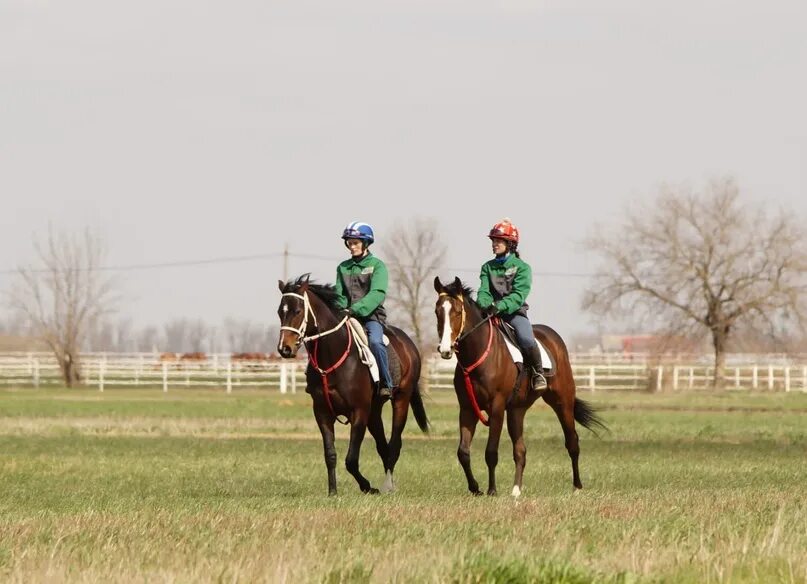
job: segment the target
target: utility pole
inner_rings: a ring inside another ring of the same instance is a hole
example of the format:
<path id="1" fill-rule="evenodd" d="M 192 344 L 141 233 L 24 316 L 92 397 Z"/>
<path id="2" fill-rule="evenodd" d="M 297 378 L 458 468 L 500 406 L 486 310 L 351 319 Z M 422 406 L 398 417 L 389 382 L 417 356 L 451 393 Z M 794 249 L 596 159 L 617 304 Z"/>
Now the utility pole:
<path id="1" fill-rule="evenodd" d="M 283 263 L 283 278 L 284 282 L 288 282 L 288 257 L 289 253 L 288 248 L 288 243 L 284 244 Z"/>

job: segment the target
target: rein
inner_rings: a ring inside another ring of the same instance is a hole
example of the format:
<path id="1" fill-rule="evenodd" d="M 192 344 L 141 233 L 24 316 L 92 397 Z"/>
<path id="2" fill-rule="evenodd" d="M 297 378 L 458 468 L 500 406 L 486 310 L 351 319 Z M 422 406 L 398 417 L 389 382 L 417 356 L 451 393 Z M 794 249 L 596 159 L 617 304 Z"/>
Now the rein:
<path id="1" fill-rule="evenodd" d="M 335 327 L 323 332 L 307 336 L 303 336 L 308 327 L 308 318 L 309 312 L 313 319 L 315 329 L 318 328 L 316 315 L 311 307 L 307 292 L 301 295 L 296 293 L 285 293 L 281 296 L 289 296 L 304 300 L 304 314 L 300 329 L 288 326 L 280 326 L 281 330 L 288 330 L 294 332 L 298 335 L 298 344 L 305 344 L 308 350 L 308 343 L 313 341 L 313 350 L 308 351 L 308 358 L 311 365 L 321 376 L 323 387 L 323 392 L 326 403 L 330 412 L 338 422 L 344 425 L 348 425 L 348 420 L 342 421 L 334 410 L 330 395 L 330 388 L 327 376 L 343 364 L 350 352 L 352 345 L 352 334 L 350 326 L 346 326 L 348 337 L 347 346 L 343 354 L 333 365 L 326 369 L 320 369 L 317 356 L 319 339 L 334 333 L 347 323 L 349 316 L 345 316 Z"/>

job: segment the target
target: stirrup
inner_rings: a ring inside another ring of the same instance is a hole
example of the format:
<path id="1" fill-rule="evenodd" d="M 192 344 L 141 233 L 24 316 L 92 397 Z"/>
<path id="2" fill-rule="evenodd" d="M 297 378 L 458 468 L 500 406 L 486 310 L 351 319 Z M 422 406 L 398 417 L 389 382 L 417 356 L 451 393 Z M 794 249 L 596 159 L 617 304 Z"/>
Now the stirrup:
<path id="1" fill-rule="evenodd" d="M 531 376 L 530 384 L 532 390 L 540 392 L 547 389 L 548 385 L 545 376 L 541 373 L 534 372 Z"/>
<path id="2" fill-rule="evenodd" d="M 386 387 L 387 386 L 383 386 L 378 389 L 378 397 L 382 399 L 383 400 L 390 399 L 392 396 L 392 388 Z"/>

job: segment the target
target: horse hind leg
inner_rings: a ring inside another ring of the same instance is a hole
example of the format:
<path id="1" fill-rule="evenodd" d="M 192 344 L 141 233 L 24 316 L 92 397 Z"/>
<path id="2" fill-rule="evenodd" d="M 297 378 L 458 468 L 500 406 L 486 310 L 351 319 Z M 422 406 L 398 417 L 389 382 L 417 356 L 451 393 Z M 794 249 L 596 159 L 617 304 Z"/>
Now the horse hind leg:
<path id="1" fill-rule="evenodd" d="M 513 456 L 515 467 L 514 485 L 512 491 L 512 496 L 518 498 L 522 494 L 523 474 L 526 464 L 526 448 L 523 436 L 524 419 L 526 412 L 525 408 L 507 410 L 507 426 L 509 435 L 513 445 Z"/>
<path id="2" fill-rule="evenodd" d="M 555 391 L 548 391 L 543 396 L 545 401 L 550 405 L 556 414 L 562 427 L 564 434 L 566 448 L 572 462 L 573 480 L 573 485 L 575 489 L 583 489 L 580 477 L 578 462 L 580 450 L 579 447 L 579 438 L 575 428 L 574 405 L 574 396 L 569 397 L 561 395 Z"/>
<path id="3" fill-rule="evenodd" d="M 375 441 L 377 452 L 383 463 L 385 474 L 385 480 L 380 490 L 383 493 L 394 491 L 394 484 L 392 476 L 392 469 L 389 462 L 390 454 L 390 449 L 385 435 L 380 403 L 376 400 L 374 404 L 368 424 L 368 428 Z"/>

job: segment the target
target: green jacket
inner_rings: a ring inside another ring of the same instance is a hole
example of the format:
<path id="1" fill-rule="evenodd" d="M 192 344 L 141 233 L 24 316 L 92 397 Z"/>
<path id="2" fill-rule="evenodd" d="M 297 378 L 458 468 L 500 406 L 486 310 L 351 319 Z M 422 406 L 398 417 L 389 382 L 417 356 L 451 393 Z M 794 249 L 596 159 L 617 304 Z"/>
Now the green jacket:
<path id="1" fill-rule="evenodd" d="M 501 313 L 512 314 L 518 313 L 526 316 L 528 306 L 525 301 L 531 289 L 532 279 L 531 269 L 529 265 L 511 253 L 504 262 L 499 262 L 493 259 L 483 264 L 480 275 L 480 284 L 477 295 L 477 302 L 483 309 L 494 303 Z"/>
<path id="2" fill-rule="evenodd" d="M 382 323 L 386 322 L 386 314 L 383 304 L 386 295 L 388 284 L 388 272 L 384 262 L 369 253 L 358 261 L 351 258 L 340 263 L 337 269 L 335 288 L 337 295 L 336 305 L 342 308 L 349 308 L 359 318 L 365 320 L 376 320 Z"/>

